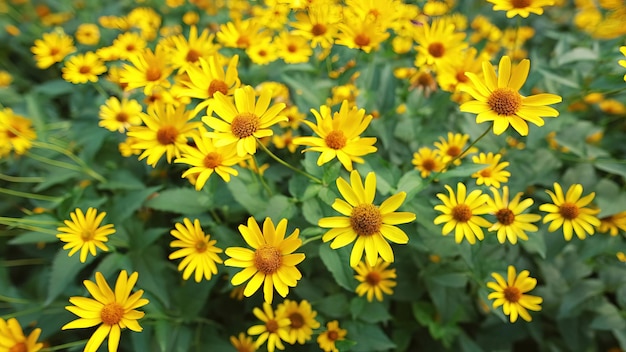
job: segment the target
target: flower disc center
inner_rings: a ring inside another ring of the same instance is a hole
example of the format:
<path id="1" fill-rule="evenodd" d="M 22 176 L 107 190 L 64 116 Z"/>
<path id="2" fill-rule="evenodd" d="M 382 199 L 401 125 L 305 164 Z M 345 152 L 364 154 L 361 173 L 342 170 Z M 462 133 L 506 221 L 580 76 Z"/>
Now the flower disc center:
<path id="1" fill-rule="evenodd" d="M 370 272 L 366 275 L 365 280 L 370 286 L 377 286 L 380 282 L 382 279 L 380 273 L 373 271 L 371 272 Z"/>
<path id="2" fill-rule="evenodd" d="M 512 0 L 511 4 L 513 7 L 514 8 L 525 8 L 531 5 L 532 1 L 533 0 Z"/>
<path id="3" fill-rule="evenodd" d="M 362 34 L 359 34 L 354 38 L 354 42 L 357 46 L 362 47 L 366 46 L 370 44 L 370 39 L 367 35 L 360 33 Z"/>
<path id="4" fill-rule="evenodd" d="M 245 112 L 236 116 L 233 120 L 231 124 L 231 130 L 234 135 L 240 139 L 252 136 L 257 130 L 259 126 L 259 119 L 254 113 Z"/>
<path id="5" fill-rule="evenodd" d="M 157 132 L 157 134 L 156 138 L 159 143 L 163 145 L 167 145 L 174 144 L 178 136 L 178 131 L 175 127 L 171 126 L 162 126 Z"/>
<path id="6" fill-rule="evenodd" d="M 579 208 L 575 204 L 568 202 L 564 202 L 560 207 L 559 211 L 560 213 L 563 217 L 564 218 L 568 220 L 572 220 L 578 217 L 579 213 Z"/>
<path id="7" fill-rule="evenodd" d="M 298 312 L 294 312 L 288 316 L 291 321 L 291 327 L 296 329 L 301 327 L 304 326 L 304 320 L 303 316 L 299 313 Z"/>
<path id="8" fill-rule="evenodd" d="M 372 204 L 362 204 L 353 208 L 350 218 L 350 223 L 353 230 L 360 236 L 370 236 L 379 233 L 382 225 L 382 215 L 377 207 Z"/>
<path id="9" fill-rule="evenodd" d="M 491 94 L 488 98 L 487 103 L 491 109 L 499 115 L 507 116 L 511 116 L 516 114 L 522 104 L 522 98 L 520 94 L 516 91 L 510 88 L 496 88 Z"/>
<path id="10" fill-rule="evenodd" d="M 508 302 L 515 303 L 519 301 L 522 295 L 520 290 L 516 287 L 512 286 L 510 287 L 506 287 L 503 291 L 504 297 Z"/>
<path id="11" fill-rule="evenodd" d="M 472 212 L 469 206 L 465 204 L 457 204 L 452 210 L 452 215 L 454 219 L 455 220 L 459 222 L 466 222 L 470 220 L 472 216 Z"/>
<path id="12" fill-rule="evenodd" d="M 187 54 L 185 58 L 186 61 L 192 63 L 193 63 L 197 62 L 201 54 L 200 52 L 194 49 L 190 49 Z"/>
<path id="13" fill-rule="evenodd" d="M 325 137 L 325 141 L 328 147 L 333 149 L 336 150 L 342 149 L 346 144 L 347 140 L 344 134 L 341 130 L 333 130 Z"/>
<path id="14" fill-rule="evenodd" d="M 160 69 L 156 67 L 151 67 L 146 70 L 146 79 L 149 81 L 156 81 L 160 79 L 162 74 Z"/>
<path id="15" fill-rule="evenodd" d="M 208 90 L 208 96 L 212 98 L 215 93 L 219 92 L 225 95 L 228 93 L 228 87 L 227 85 L 224 81 L 215 79 L 210 82 Z"/>
<path id="16" fill-rule="evenodd" d="M 117 113 L 115 117 L 116 121 L 121 122 L 127 122 L 129 118 L 128 114 L 122 111 L 118 113 Z"/>
<path id="17" fill-rule="evenodd" d="M 274 333 L 278 331 L 279 327 L 279 325 L 277 321 L 273 319 L 271 319 L 267 321 L 265 325 L 266 326 L 266 330 L 270 333 Z"/>
<path id="18" fill-rule="evenodd" d="M 436 58 L 439 58 L 444 56 L 445 52 L 445 47 L 442 43 L 438 42 L 432 42 L 428 47 L 428 51 L 430 55 Z"/>
<path id="19" fill-rule="evenodd" d="M 216 152 L 211 152 L 207 154 L 203 160 L 203 163 L 205 167 L 212 169 L 214 169 L 221 165 L 222 159 L 222 155 Z"/>
<path id="20" fill-rule="evenodd" d="M 23 342 L 18 342 L 9 349 L 8 352 L 28 352 L 28 349 L 25 343 Z"/>
<path id="21" fill-rule="evenodd" d="M 326 33 L 327 31 L 327 29 L 325 25 L 318 23 L 312 27 L 311 32 L 313 35 L 314 36 L 320 36 Z"/>
<path id="22" fill-rule="evenodd" d="M 499 223 L 503 225 L 509 225 L 513 223 L 515 219 L 515 215 L 510 209 L 506 208 L 505 209 L 501 209 L 497 211 L 495 215 Z"/>
<path id="23" fill-rule="evenodd" d="M 124 310 L 122 306 L 117 303 L 113 302 L 105 305 L 102 309 L 100 315 L 102 322 L 107 325 L 114 325 L 119 323 L 122 318 L 124 314 Z"/>
<path id="24" fill-rule="evenodd" d="M 261 272 L 267 275 L 273 274 L 279 269 L 282 264 L 282 255 L 280 251 L 276 247 L 268 245 L 264 245 L 255 251 L 254 259 L 254 263 L 257 269 Z"/>

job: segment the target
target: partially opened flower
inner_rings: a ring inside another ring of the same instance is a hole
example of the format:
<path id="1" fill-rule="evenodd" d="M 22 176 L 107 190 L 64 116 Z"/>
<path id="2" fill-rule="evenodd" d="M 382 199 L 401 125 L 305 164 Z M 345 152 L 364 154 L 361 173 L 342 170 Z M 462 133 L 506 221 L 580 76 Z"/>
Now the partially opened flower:
<path id="1" fill-rule="evenodd" d="M 540 127 L 544 125 L 543 117 L 555 117 L 559 115 L 558 111 L 548 106 L 562 101 L 561 97 L 553 94 L 543 93 L 526 97 L 521 95 L 519 91 L 527 79 L 531 60 L 525 59 L 515 66 L 511 66 L 511 59 L 507 56 L 503 56 L 499 62 L 498 77 L 489 61 L 483 61 L 483 71 L 484 79 L 471 72 L 465 72 L 472 84 L 462 88 L 475 99 L 464 103 L 459 107 L 461 111 L 477 114 L 476 121 L 478 123 L 493 121 L 493 133 L 500 136 L 510 125 L 522 136 L 528 135 L 528 121 Z"/>
<path id="2" fill-rule="evenodd" d="M 112 223 L 103 226 L 99 226 L 106 215 L 106 211 L 98 214 L 97 209 L 89 207 L 85 215 L 79 207 L 74 212 L 70 213 L 71 220 L 64 220 L 65 227 L 59 227 L 56 231 L 62 232 L 56 236 L 63 242 L 67 242 L 62 249 L 70 249 L 68 256 L 71 256 L 80 250 L 80 261 L 84 263 L 89 253 L 95 257 L 97 247 L 104 251 L 108 251 L 108 247 L 103 243 L 108 241 L 108 236 L 116 232 Z"/>
<path id="3" fill-rule="evenodd" d="M 535 278 L 529 277 L 529 270 L 524 270 L 517 275 L 515 267 L 509 264 L 506 281 L 499 273 L 491 273 L 496 282 L 488 282 L 487 286 L 496 292 L 489 293 L 488 298 L 494 300 L 493 307 L 503 306 L 503 311 L 505 315 L 509 316 L 511 323 L 517 322 L 518 315 L 526 321 L 530 322 L 532 319 L 527 310 L 540 311 L 543 299 L 541 297 L 525 294 L 535 288 L 537 281 Z"/>
<path id="4" fill-rule="evenodd" d="M 334 342 L 344 340 L 347 334 L 347 330 L 340 328 L 337 320 L 327 322 L 326 326 L 326 330 L 319 335 L 317 339 L 320 348 L 325 352 L 339 352 Z"/>
<path id="5" fill-rule="evenodd" d="M 21 326 L 16 318 L 10 318 L 7 320 L 0 318 L 0 351 L 5 352 L 37 352 L 43 348 L 43 343 L 37 342 L 38 339 L 41 333 L 41 329 L 39 328 L 34 329 L 28 336 L 25 336 Z"/>
<path id="6" fill-rule="evenodd" d="M 600 226 L 601 222 L 596 215 L 601 211 L 598 209 L 586 208 L 596 196 L 594 192 L 581 198 L 583 191 L 582 185 L 578 184 L 572 184 L 565 195 L 560 185 L 554 182 L 554 192 L 547 190 L 546 191 L 551 197 L 553 204 L 546 203 L 541 205 L 539 209 L 550 214 L 544 215 L 543 223 L 551 222 L 548 231 L 553 232 L 562 227 L 565 240 L 570 241 L 574 232 L 581 240 L 585 239 L 587 234 L 593 235 L 596 227 Z"/>
<path id="7" fill-rule="evenodd" d="M 132 294 L 131 293 L 138 278 L 138 273 L 134 272 L 129 277 L 126 271 L 122 270 L 117 279 L 114 292 L 110 287 L 101 272 L 95 273 L 96 283 L 88 280 L 83 281 L 86 288 L 94 298 L 72 297 L 68 300 L 74 305 L 65 308 L 80 318 L 62 326 L 62 330 L 81 328 L 88 328 L 98 325 L 99 326 L 88 341 L 84 349 L 85 352 L 96 352 L 104 340 L 108 336 L 108 352 L 116 352 L 119 345 L 121 330 L 127 328 L 136 332 L 141 332 L 142 328 L 138 322 L 146 313 L 136 310 L 150 302 L 142 297 L 144 290 L 139 290 Z"/>

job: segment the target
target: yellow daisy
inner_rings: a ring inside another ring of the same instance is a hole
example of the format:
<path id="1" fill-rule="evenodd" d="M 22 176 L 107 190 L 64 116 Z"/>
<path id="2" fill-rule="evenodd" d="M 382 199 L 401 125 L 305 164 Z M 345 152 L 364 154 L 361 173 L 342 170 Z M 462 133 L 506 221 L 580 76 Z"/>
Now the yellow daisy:
<path id="1" fill-rule="evenodd" d="M 255 352 L 257 349 L 256 345 L 251 337 L 241 331 L 237 337 L 233 336 L 230 337 L 230 341 L 233 346 L 237 352 Z"/>
<path id="2" fill-rule="evenodd" d="M 499 273 L 491 273 L 496 282 L 488 282 L 487 286 L 496 292 L 488 294 L 488 299 L 494 299 L 493 308 L 503 306 L 503 311 L 505 315 L 509 316 L 511 323 L 515 322 L 519 316 L 526 321 L 530 322 L 532 319 L 527 310 L 540 311 L 543 300 L 541 297 L 525 294 L 535 288 L 537 281 L 535 278 L 529 277 L 529 270 L 524 270 L 517 275 L 515 267 L 511 265 L 508 266 L 507 281 Z"/>
<path id="3" fill-rule="evenodd" d="M 213 42 L 214 34 L 210 34 L 207 27 L 198 36 L 198 30 L 196 26 L 191 26 L 189 32 L 188 36 L 180 34 L 171 38 L 172 46 L 170 53 L 170 61 L 174 69 L 178 69 L 179 74 L 186 71 L 191 67 L 199 65 L 199 58 L 207 59 L 217 53 L 219 46 Z"/>
<path id="4" fill-rule="evenodd" d="M 487 154 L 481 153 L 472 157 L 473 164 L 488 165 L 487 167 L 471 175 L 472 178 L 476 178 L 476 184 L 479 185 L 485 184 L 487 186 L 492 186 L 499 188 L 501 183 L 506 183 L 511 175 L 509 171 L 504 170 L 509 164 L 509 162 L 500 162 L 502 155 L 490 152 Z"/>
<path id="5" fill-rule="evenodd" d="M 354 268 L 358 275 L 354 276 L 360 283 L 356 289 L 356 293 L 360 296 L 366 295 L 368 301 L 371 303 L 374 297 L 379 301 L 383 302 L 383 293 L 387 295 L 393 294 L 393 290 L 392 288 L 396 286 L 395 278 L 396 280 L 396 269 L 387 269 L 390 263 L 384 262 L 379 258 L 374 266 L 370 266 L 362 261 Z"/>
<path id="6" fill-rule="evenodd" d="M 286 327 L 289 337 L 286 341 L 292 344 L 298 343 L 303 344 L 310 340 L 313 333 L 313 329 L 319 328 L 320 324 L 315 318 L 317 316 L 317 312 L 312 310 L 311 304 L 307 301 L 303 299 L 300 303 L 287 299 L 277 307 L 277 311 L 281 311 L 284 316 L 288 317 L 291 323 Z"/>
<path id="7" fill-rule="evenodd" d="M 37 341 L 41 333 L 41 328 L 32 329 L 34 330 L 26 337 L 18 321 L 14 318 L 9 318 L 7 321 L 0 317 L 0 351 L 13 352 L 37 352 L 43 348 L 43 343 Z"/>
<path id="8" fill-rule="evenodd" d="M 539 15 L 543 15 L 543 7 L 554 5 L 554 0 L 486 0 L 494 5 L 493 10 L 496 11 L 506 11 L 506 17 L 511 18 L 517 15 L 526 18 L 532 13 Z"/>
<path id="9" fill-rule="evenodd" d="M 94 256 L 96 255 L 96 247 L 104 251 L 108 251 L 108 247 L 103 243 L 108 241 L 107 236 L 115 233 L 114 224 L 100 225 L 107 212 L 98 213 L 96 209 L 89 207 L 85 215 L 79 207 L 73 212 L 70 213 L 71 220 L 64 220 L 66 227 L 58 227 L 56 230 L 62 233 L 55 235 L 63 242 L 67 242 L 62 249 L 70 249 L 68 256 L 71 256 L 80 250 L 80 260 L 83 264 L 86 261 L 88 253 Z"/>
<path id="10" fill-rule="evenodd" d="M 64 80 L 74 84 L 81 84 L 89 82 L 97 82 L 100 74 L 106 72 L 107 68 L 95 53 L 91 52 L 87 52 L 83 54 L 78 54 L 71 57 L 66 61 L 64 66 L 62 69 L 62 76 Z"/>
<path id="11" fill-rule="evenodd" d="M 252 312 L 264 324 L 255 325 L 249 328 L 246 332 L 250 335 L 259 335 L 255 343 L 257 348 L 267 341 L 267 348 L 268 352 L 274 352 L 276 348 L 282 350 L 286 349 L 281 341 L 288 341 L 289 339 L 287 328 L 290 324 L 290 319 L 283 314 L 281 310 L 274 312 L 271 306 L 267 301 L 263 303 L 263 310 L 255 307 Z"/>
<path id="12" fill-rule="evenodd" d="M 75 33 L 75 37 L 78 43 L 86 45 L 95 45 L 99 43 L 100 37 L 100 32 L 99 28 L 96 24 L 90 23 L 81 23 L 77 28 Z"/>
<path id="13" fill-rule="evenodd" d="M 174 69 L 167 63 L 169 62 L 167 49 L 162 45 L 157 45 L 154 52 L 148 48 L 144 49 L 141 53 L 130 56 L 129 60 L 132 65 L 124 64 L 123 69 L 120 73 L 120 82 L 126 84 L 125 90 L 131 90 L 137 88 L 143 88 L 144 95 L 150 95 L 155 88 L 169 88 L 171 84 L 168 78 Z"/>
<path id="14" fill-rule="evenodd" d="M 120 101 L 117 97 L 112 96 L 100 107 L 99 114 L 100 120 L 98 125 L 105 128 L 110 131 L 116 131 L 123 133 L 132 126 L 137 126 L 141 125 L 142 121 L 141 117 L 142 107 L 136 100 L 132 99 L 124 98 Z"/>
<path id="15" fill-rule="evenodd" d="M 200 221 L 196 218 L 193 223 L 187 218 L 183 218 L 183 224 L 179 223 L 175 223 L 175 229 L 169 233 L 177 239 L 170 243 L 170 247 L 180 249 L 170 254 L 168 258 L 171 260 L 185 258 L 178 264 L 178 270 L 183 271 L 183 279 L 188 280 L 195 271 L 194 280 L 199 283 L 203 277 L 207 280 L 211 279 L 212 275 L 217 274 L 218 270 L 216 264 L 220 264 L 224 261 L 217 255 L 223 251 L 222 249 L 215 247 L 216 240 L 210 240 L 210 235 L 206 235 L 200 225 Z"/>
<path id="16" fill-rule="evenodd" d="M 64 325 L 61 330 L 81 328 L 89 328 L 100 324 L 85 346 L 84 352 L 96 352 L 104 340 L 108 336 L 108 348 L 109 352 L 117 351 L 119 345 L 121 330 L 127 328 L 136 332 L 141 332 L 142 328 L 138 322 L 146 313 L 136 310 L 150 302 L 142 297 L 144 290 L 139 290 L 130 295 L 138 278 L 138 273 L 134 272 L 129 277 L 126 271 L 122 270 L 117 278 L 114 292 L 110 287 L 101 272 L 95 273 L 96 283 L 85 279 L 83 282 L 88 291 L 95 299 L 80 297 L 72 297 L 68 300 L 74 306 L 65 306 L 67 310 L 80 317 Z"/>
<path id="17" fill-rule="evenodd" d="M 283 31 L 274 40 L 274 45 L 277 51 L 278 56 L 283 59 L 285 63 L 292 64 L 308 62 L 310 57 L 313 53 L 313 51 L 305 37 L 299 35 L 287 33 Z"/>
<path id="18" fill-rule="evenodd" d="M 252 155 L 256 153 L 257 138 L 269 137 L 274 134 L 270 127 L 279 122 L 288 120 L 285 116 L 279 114 L 287 106 L 283 103 L 276 103 L 270 107 L 271 92 L 266 90 L 261 92 L 259 99 L 255 102 L 255 90 L 250 86 L 245 86 L 234 91 L 234 103 L 226 96 L 218 91 L 214 96 L 215 100 L 212 106 L 214 111 L 221 119 L 211 116 L 204 116 L 202 121 L 215 130 L 211 132 L 207 132 L 207 136 L 214 139 L 214 146 L 221 147 L 236 143 L 236 148 L 238 156 Z"/>
<path id="19" fill-rule="evenodd" d="M 545 125 L 542 117 L 555 117 L 559 115 L 558 111 L 546 105 L 562 102 L 561 96 L 545 93 L 524 97 L 518 92 L 527 79 L 531 61 L 527 59 L 522 60 L 517 66 L 512 67 L 510 58 L 504 55 L 499 62 L 498 77 L 489 61 L 483 61 L 483 71 L 484 79 L 480 79 L 476 74 L 466 71 L 466 76 L 470 79 L 472 86 L 463 87 L 475 100 L 463 103 L 460 107 L 461 111 L 477 114 L 476 122 L 481 123 L 487 121 L 493 121 L 493 132 L 497 135 L 502 134 L 510 125 L 522 136 L 528 135 L 528 121 L 539 126 Z"/>
<path id="20" fill-rule="evenodd" d="M 582 185 L 578 184 L 571 185 L 565 195 L 560 185 L 555 182 L 554 187 L 555 193 L 549 190 L 545 190 L 550 196 L 554 204 L 543 204 L 538 208 L 542 211 L 550 213 L 543 217 L 543 223 L 551 222 L 548 229 L 551 233 L 562 227 L 565 240 L 570 241 L 574 232 L 581 240 L 586 238 L 586 234 L 593 235 L 596 227 L 600 226 L 601 222 L 596 216 L 600 211 L 599 209 L 584 208 L 589 205 L 595 196 L 594 192 L 581 198 L 583 191 Z"/>
<path id="21" fill-rule="evenodd" d="M 48 33 L 43 33 L 43 39 L 35 39 L 33 48 L 31 46 L 31 51 L 35 56 L 36 66 L 41 69 L 45 69 L 51 66 L 55 63 L 60 62 L 68 55 L 76 50 L 76 48 L 73 44 L 73 39 L 61 31 Z"/>
<path id="22" fill-rule="evenodd" d="M 248 56 L 252 62 L 258 65 L 266 65 L 279 59 L 276 45 L 275 45 L 270 37 L 265 37 L 256 42 L 251 44 L 245 51 Z"/>
<path id="23" fill-rule="evenodd" d="M 304 121 L 318 137 L 298 137 L 293 140 L 293 144 L 311 146 L 304 151 L 322 152 L 317 161 L 317 165 L 321 166 L 336 157 L 349 172 L 353 170 L 352 162 L 363 163 L 362 156 L 376 152 L 377 148 L 373 146 L 376 142 L 376 137 L 369 137 L 361 138 L 360 136 L 368 127 L 372 119 L 372 115 L 365 115 L 365 110 L 354 106 L 350 109 L 348 100 L 344 100 L 339 111 L 332 114 L 330 107 L 326 105 L 322 105 L 319 112 L 310 109 L 316 119 L 316 123 Z"/>
<path id="24" fill-rule="evenodd" d="M 259 41 L 268 35 L 262 30 L 261 24 L 254 18 L 250 18 L 243 20 L 237 20 L 220 25 L 220 29 L 216 35 L 218 42 L 226 47 L 235 48 L 240 48 L 245 49 L 254 43 Z"/>
<path id="25" fill-rule="evenodd" d="M 226 182 L 230 182 L 230 175 L 237 176 L 239 172 L 232 167 L 242 161 L 245 157 L 239 157 L 235 148 L 231 146 L 219 147 L 215 147 L 212 139 L 206 136 L 206 133 L 202 133 L 202 129 L 199 137 L 198 135 L 192 136 L 196 147 L 188 147 L 182 152 L 181 157 L 175 160 L 175 163 L 183 163 L 192 166 L 182 174 L 183 178 L 192 176 L 196 177 L 195 186 L 195 190 L 201 190 L 209 178 L 215 172 Z"/>
<path id="26" fill-rule="evenodd" d="M 536 214 L 524 214 L 522 213 L 533 204 L 533 200 L 529 198 L 521 200 L 522 192 L 517 193 L 511 201 L 509 201 L 509 190 L 507 186 L 502 187 L 502 196 L 497 188 L 491 187 L 491 191 L 493 194 L 493 199 L 489 198 L 487 200 L 488 212 L 494 215 L 497 221 L 487 230 L 492 231 L 497 231 L 497 237 L 499 242 L 504 244 L 507 239 L 511 244 L 517 244 L 518 238 L 525 241 L 529 239 L 525 231 L 538 232 L 538 227 L 531 223 L 541 220 L 541 216 Z"/>
<path id="27" fill-rule="evenodd" d="M 299 237 L 299 229 L 295 229 L 286 239 L 287 219 L 282 219 L 275 228 L 271 218 L 265 218 L 262 232 L 254 218 L 250 217 L 246 225 L 240 225 L 239 230 L 246 242 L 252 249 L 237 247 L 227 248 L 225 252 L 230 258 L 223 263 L 228 266 L 244 268 L 232 277 L 231 282 L 235 287 L 249 280 L 244 291 L 244 296 L 249 297 L 257 291 L 263 283 L 264 300 L 270 304 L 273 299 L 273 288 L 284 298 L 287 294 L 290 287 L 295 287 L 298 281 L 302 276 L 296 265 L 305 259 L 304 253 L 292 253 L 301 246 L 302 241 Z"/>
<path id="28" fill-rule="evenodd" d="M 600 225 L 598 228 L 598 233 L 610 233 L 611 236 L 616 236 L 621 231 L 626 232 L 626 210 L 618 213 L 608 216 L 600 218 Z"/>
<path id="29" fill-rule="evenodd" d="M 456 26 L 447 18 L 435 18 L 431 24 L 425 22 L 415 30 L 415 40 L 418 45 L 416 49 L 418 53 L 415 62 L 415 67 L 420 67 L 424 65 L 440 65 L 443 61 L 456 60 L 462 56 L 462 52 L 466 48 L 468 44 L 464 42 L 465 33 L 456 31 Z"/>
<path id="30" fill-rule="evenodd" d="M 445 166 L 444 160 L 440 155 L 438 150 L 434 150 L 427 147 L 423 147 L 413 154 L 413 158 L 412 163 L 416 169 L 420 170 L 420 176 L 423 178 L 429 177 L 432 172 L 440 172 Z"/>
<path id="31" fill-rule="evenodd" d="M 344 340 L 347 334 L 347 330 L 340 328 L 337 320 L 327 322 L 326 326 L 326 330 L 319 335 L 317 339 L 320 348 L 325 352 L 339 352 L 334 342 Z"/>
<path id="32" fill-rule="evenodd" d="M 457 193 L 448 185 L 445 186 L 449 193 L 449 197 L 441 193 L 436 196 L 444 203 L 433 208 L 443 213 L 434 219 L 434 224 L 438 225 L 444 223 L 442 230 L 442 234 L 446 237 L 454 228 L 455 232 L 455 243 L 461 243 L 465 237 L 470 244 L 476 244 L 476 239 L 481 240 L 485 239 L 482 227 L 491 227 L 490 223 L 480 216 L 489 212 L 486 202 L 490 197 L 479 190 L 474 190 L 468 195 L 464 184 L 460 182 L 457 185 Z"/>
<path id="33" fill-rule="evenodd" d="M 315 47 L 320 46 L 321 48 L 328 49 L 332 47 L 337 30 L 337 25 L 341 20 L 341 7 L 331 3 L 323 3 L 319 4 L 313 4 L 308 7 L 306 12 L 297 12 L 295 15 L 296 22 L 292 22 L 291 25 L 294 29 L 293 33 L 297 34 L 309 39 L 311 47 Z"/>
<path id="34" fill-rule="evenodd" d="M 18 155 L 22 155 L 32 147 L 32 141 L 37 138 L 37 133 L 33 130 L 31 120 L 23 116 L 14 113 L 12 109 L 8 108 L 0 109 L 0 146 L 0 157 L 7 155 L 13 150 Z"/>
<path id="35" fill-rule="evenodd" d="M 174 157 L 181 158 L 181 150 L 187 146 L 187 138 L 195 134 L 197 129 L 202 124 L 199 122 L 190 122 L 191 114 L 185 110 L 185 105 L 176 106 L 159 102 L 157 102 L 147 108 L 147 114 L 142 114 L 142 119 L 146 126 L 132 126 L 127 133 L 128 137 L 133 137 L 137 139 L 133 146 L 134 149 L 144 150 L 139 157 L 139 161 L 147 157 L 147 164 L 154 167 L 164 153 L 169 164 Z"/>
<path id="36" fill-rule="evenodd" d="M 468 134 L 464 134 L 448 132 L 447 136 L 447 140 L 442 137 L 439 137 L 440 142 L 435 142 L 434 145 L 439 151 L 443 158 L 445 163 L 447 163 L 453 160 L 455 165 L 460 165 L 462 158 L 477 151 L 477 148 L 473 147 L 471 148 L 462 155 L 461 154 L 465 148 L 470 136 Z"/>
<path id="37" fill-rule="evenodd" d="M 358 171 L 353 170 L 350 175 L 350 184 L 342 178 L 337 179 L 337 187 L 344 199 L 335 199 L 332 207 L 344 216 L 322 218 L 318 221 L 318 226 L 331 229 L 324 234 L 322 238 L 324 242 L 332 241 L 331 248 L 336 249 L 354 242 L 350 258 L 350 267 L 356 267 L 361 260 L 364 250 L 368 265 L 374 266 L 379 256 L 386 262 L 394 262 L 393 250 L 387 241 L 400 244 L 408 243 L 409 238 L 404 231 L 394 225 L 411 222 L 416 219 L 415 214 L 408 212 L 396 212 L 406 197 L 406 192 L 400 192 L 387 199 L 379 206 L 373 204 L 376 191 L 376 177 L 373 172 L 367 173 L 364 185 Z"/>
<path id="38" fill-rule="evenodd" d="M 339 32 L 336 37 L 336 44 L 345 46 L 349 48 L 364 50 L 362 51 L 369 53 L 373 50 L 378 50 L 380 44 L 388 38 L 390 34 L 383 28 L 376 26 L 375 20 L 369 17 L 365 19 L 359 19 L 358 17 L 346 15 L 343 20 L 337 26 Z"/>
<path id="39" fill-rule="evenodd" d="M 117 56 L 121 59 L 127 60 L 132 57 L 142 54 L 147 45 L 146 41 L 136 32 L 125 32 L 120 34 L 117 38 L 113 40 L 111 48 L 112 54 Z"/>

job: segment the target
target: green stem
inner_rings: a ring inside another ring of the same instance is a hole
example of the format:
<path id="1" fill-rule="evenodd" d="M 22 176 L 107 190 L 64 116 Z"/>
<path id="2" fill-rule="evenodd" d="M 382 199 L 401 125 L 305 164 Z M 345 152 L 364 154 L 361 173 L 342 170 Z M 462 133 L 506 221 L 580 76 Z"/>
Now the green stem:
<path id="1" fill-rule="evenodd" d="M 9 297 L 1 295 L 0 296 L 0 301 L 9 303 L 22 304 L 28 304 L 33 303 L 29 300 L 24 299 Z"/>
<path id="2" fill-rule="evenodd" d="M 61 168 L 63 168 L 74 171 L 82 171 L 81 168 L 75 165 L 56 160 L 52 159 L 28 152 L 27 151 L 26 155 L 31 158 L 38 161 L 54 166 Z"/>
<path id="3" fill-rule="evenodd" d="M 15 228 L 17 228 L 25 230 L 29 230 L 35 232 L 46 233 L 51 235 L 55 235 L 59 233 L 50 229 L 42 227 L 34 226 L 33 226 L 25 224 L 21 224 L 13 222 L 4 222 L 0 221 L 0 224 L 6 225 Z M 13 234 L 8 236 L 13 237 Z"/>
<path id="4" fill-rule="evenodd" d="M 47 201 L 54 202 L 60 201 L 63 197 L 54 197 L 24 192 L 18 191 L 2 188 L 0 188 L 0 193 L 2 193 L 19 197 L 27 198 L 31 199 Z"/>
<path id="5" fill-rule="evenodd" d="M 0 261 L 0 264 L 4 267 L 16 267 L 30 265 L 39 265 L 44 264 L 47 262 L 45 260 L 37 258 L 32 258 L 34 259 L 26 259 L 10 260 Z"/>
<path id="6" fill-rule="evenodd" d="M 273 192 L 272 191 L 268 184 L 266 183 L 264 178 L 260 171 L 260 167 L 258 162 L 255 156 L 253 155 L 252 154 L 252 158 L 255 164 L 256 168 L 258 172 L 256 173 L 258 177 L 260 182 L 264 188 L 267 193 L 269 197 L 271 197 Z"/>
<path id="7" fill-rule="evenodd" d="M 311 242 L 316 241 L 322 238 L 322 235 L 318 235 L 305 239 L 307 240 L 304 240 L 301 246 L 301 247 Z"/>
<path id="8" fill-rule="evenodd" d="M 63 350 L 87 344 L 87 340 L 78 340 L 80 341 L 76 341 L 56 346 L 52 347 L 48 347 L 41 349 L 41 352 L 47 352 Z"/>
<path id="9" fill-rule="evenodd" d="M 11 176 L 3 174 L 0 174 L 0 180 L 17 183 L 39 183 L 44 181 L 45 179 L 42 177 L 21 177 Z"/>
<path id="10" fill-rule="evenodd" d="M 70 151 L 62 147 L 49 143 L 38 141 L 33 141 L 33 146 L 45 149 L 53 150 L 63 154 L 75 162 L 82 167 L 77 171 L 83 171 L 97 180 L 103 183 L 106 183 L 106 179 L 88 166 L 83 160 L 74 154 Z"/>
<path id="11" fill-rule="evenodd" d="M 42 220 L 34 219 L 22 218 L 0 217 L 0 223 L 5 222 L 10 223 L 8 222 L 17 223 L 24 223 L 43 224 L 47 224 L 57 226 L 61 224 L 57 221 L 51 220 Z"/>
<path id="12" fill-rule="evenodd" d="M 262 143 L 257 139 L 258 144 L 259 144 L 264 151 L 265 152 L 273 159 L 278 162 L 282 165 L 294 171 L 303 175 L 317 183 L 322 184 L 322 180 L 302 170 L 296 168 L 281 159 L 273 153 Z"/>

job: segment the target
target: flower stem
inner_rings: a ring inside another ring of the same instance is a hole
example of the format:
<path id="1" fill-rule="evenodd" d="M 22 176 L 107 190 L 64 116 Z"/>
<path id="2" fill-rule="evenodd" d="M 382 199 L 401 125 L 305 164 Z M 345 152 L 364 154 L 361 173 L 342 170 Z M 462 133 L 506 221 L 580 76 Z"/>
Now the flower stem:
<path id="1" fill-rule="evenodd" d="M 301 246 L 301 247 L 311 242 L 316 241 L 322 238 L 322 235 L 317 235 L 312 237 L 311 237 L 304 240 Z"/>
<path id="2" fill-rule="evenodd" d="M 3 174 L 0 174 L 0 180 L 17 183 L 39 183 L 44 181 L 45 179 L 42 177 L 21 177 L 11 176 Z"/>
<path id="3" fill-rule="evenodd" d="M 4 188 L 0 188 L 0 193 L 2 193 L 19 197 L 27 198 L 31 199 L 47 201 L 54 202 L 60 201 L 63 197 L 54 197 L 36 194 L 12 190 Z"/>
<path id="4" fill-rule="evenodd" d="M 264 151 L 265 152 L 272 158 L 278 162 L 282 165 L 294 171 L 303 175 L 317 183 L 322 184 L 322 180 L 302 170 L 296 168 L 281 159 L 273 153 L 262 143 L 257 139 L 258 144 L 259 144 Z"/>
<path id="5" fill-rule="evenodd" d="M 264 178 L 262 174 L 261 173 L 259 164 L 255 156 L 253 155 L 252 154 L 252 158 L 255 164 L 257 170 L 257 174 L 262 185 L 267 193 L 269 197 L 271 197 L 273 192 L 272 191 L 268 184 L 266 183 Z"/>
<path id="6" fill-rule="evenodd" d="M 81 346 L 86 344 L 87 340 L 78 340 L 80 341 L 76 341 L 56 346 L 52 347 L 48 347 L 41 349 L 41 352 L 49 352 L 63 350 L 73 347 Z"/>
<path id="7" fill-rule="evenodd" d="M 106 179 L 94 170 L 89 167 L 83 160 L 74 154 L 70 151 L 60 146 L 55 145 L 55 144 L 38 141 L 33 141 L 33 146 L 44 149 L 54 150 L 66 156 L 81 166 L 77 171 L 84 171 L 90 176 L 102 183 L 106 183 L 107 181 Z"/>
<path id="8" fill-rule="evenodd" d="M 43 259 L 39 258 L 32 258 L 30 259 L 26 259 L 10 260 L 0 261 L 1 265 L 4 267 L 16 267 L 30 265 L 39 265 L 44 264 L 47 262 Z"/>

